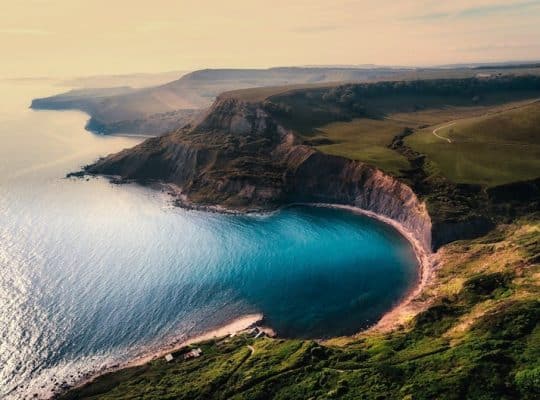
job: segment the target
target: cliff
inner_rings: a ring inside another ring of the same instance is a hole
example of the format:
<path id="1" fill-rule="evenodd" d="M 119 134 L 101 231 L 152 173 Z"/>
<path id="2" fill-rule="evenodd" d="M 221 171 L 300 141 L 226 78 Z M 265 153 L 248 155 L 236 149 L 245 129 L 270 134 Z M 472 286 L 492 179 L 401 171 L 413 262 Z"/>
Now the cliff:
<path id="1" fill-rule="evenodd" d="M 519 215 L 526 215 L 536 209 L 540 198 L 539 184 L 535 181 L 486 189 L 479 185 L 453 183 L 441 175 L 428 174 L 424 156 L 401 144 L 397 149 L 409 159 L 413 167 L 397 178 L 363 162 L 324 153 L 308 145 L 290 120 L 297 110 L 287 111 L 287 118 L 282 117 L 284 109 L 267 100 L 247 98 L 233 94 L 220 95 L 210 109 L 194 123 L 163 136 L 149 139 L 135 147 L 106 157 L 85 168 L 86 173 L 115 176 L 119 182 L 160 183 L 174 185 L 180 202 L 186 205 L 217 206 L 234 210 L 270 210 L 291 203 L 331 203 L 352 206 L 378 214 L 398 222 L 418 239 L 426 249 L 436 249 L 455 240 L 475 238 L 491 230 L 497 222 L 509 222 Z M 512 195 L 518 188 L 526 194 L 512 199 Z M 331 103 L 333 115 L 343 113 Z M 310 116 L 301 110 L 298 120 Z M 322 109 L 315 107 L 315 114 Z"/>
<path id="2" fill-rule="evenodd" d="M 333 203 L 353 206 L 385 216 L 400 223 L 417 237 L 426 248 L 431 248 L 431 222 L 425 206 L 408 186 L 376 169 L 363 163 L 325 154 L 301 143 L 294 133 L 282 126 L 258 103 L 247 102 L 224 95 L 218 98 L 207 114 L 191 127 L 184 128 L 164 136 L 149 139 L 137 146 L 99 160 L 94 164 L 86 167 L 86 173 L 116 176 L 123 182 L 136 181 L 142 183 L 160 182 L 175 185 L 179 190 L 184 201 L 205 206 L 219 205 L 231 209 L 274 209 L 282 205 L 295 202 L 316 203 Z"/>

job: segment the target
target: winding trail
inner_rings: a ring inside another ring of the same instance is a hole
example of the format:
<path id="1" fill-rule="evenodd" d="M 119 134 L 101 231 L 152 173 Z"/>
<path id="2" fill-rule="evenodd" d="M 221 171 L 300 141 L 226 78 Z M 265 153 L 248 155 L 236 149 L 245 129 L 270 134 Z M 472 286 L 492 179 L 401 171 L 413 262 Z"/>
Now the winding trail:
<path id="1" fill-rule="evenodd" d="M 438 134 L 437 133 L 440 129 L 447 128 L 452 126 L 456 124 L 456 122 L 452 122 L 450 123 L 437 128 L 432 131 L 433 135 L 434 135 L 439 138 L 448 142 L 448 143 L 452 143 L 451 139 L 441 136 Z"/>
<path id="2" fill-rule="evenodd" d="M 448 143 L 452 143 L 452 140 L 448 138 L 442 136 L 437 133 L 439 130 L 450 127 L 454 125 L 461 120 L 465 120 L 473 118 L 480 118 L 486 116 L 500 114 L 505 112 L 523 108 L 535 103 L 540 102 L 540 98 L 536 98 L 529 101 L 524 101 L 509 107 L 505 107 L 501 109 L 493 110 L 488 110 L 484 113 L 475 117 L 469 117 L 461 118 L 457 119 L 437 128 L 432 131 L 433 135 L 440 139 L 447 141 Z M 514 145 L 513 143 L 492 143 L 497 144 Z"/>

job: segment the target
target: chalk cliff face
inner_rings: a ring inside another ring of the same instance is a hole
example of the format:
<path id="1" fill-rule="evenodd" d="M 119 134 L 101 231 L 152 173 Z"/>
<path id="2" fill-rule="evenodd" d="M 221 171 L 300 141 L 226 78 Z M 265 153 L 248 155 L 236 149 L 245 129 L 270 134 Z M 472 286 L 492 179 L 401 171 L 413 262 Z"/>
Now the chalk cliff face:
<path id="1" fill-rule="evenodd" d="M 307 146 L 294 146 L 287 155 L 287 168 L 284 179 L 286 184 L 286 201 L 291 202 L 295 201 L 332 203 L 350 205 L 365 210 L 370 211 L 398 222 L 413 234 L 426 249 L 431 249 L 431 221 L 425 206 L 408 186 L 379 170 L 360 162 L 321 153 Z"/>
<path id="2" fill-rule="evenodd" d="M 119 176 L 124 181 L 152 182 L 157 181 L 176 185 L 190 202 L 202 205 L 218 205 L 238 209 L 270 209 L 293 202 L 321 202 L 355 206 L 395 220 L 413 233 L 426 249 L 431 249 L 431 221 L 425 206 L 408 186 L 374 168 L 363 163 L 321 153 L 311 147 L 300 144 L 294 133 L 279 125 L 274 118 L 257 103 L 249 103 L 226 97 L 219 97 L 205 116 L 192 126 L 161 137 L 150 139 L 133 148 L 104 158 L 86 168 L 87 173 Z"/>

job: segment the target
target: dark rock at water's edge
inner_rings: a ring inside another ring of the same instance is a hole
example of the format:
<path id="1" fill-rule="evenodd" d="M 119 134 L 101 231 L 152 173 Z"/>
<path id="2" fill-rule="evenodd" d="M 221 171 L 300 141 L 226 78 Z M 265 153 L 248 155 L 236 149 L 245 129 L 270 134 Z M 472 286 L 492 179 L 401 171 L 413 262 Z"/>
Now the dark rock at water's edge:
<path id="1" fill-rule="evenodd" d="M 86 176 L 88 174 L 83 170 L 79 171 L 71 172 L 67 174 L 66 173 L 66 178 L 82 178 Z"/>

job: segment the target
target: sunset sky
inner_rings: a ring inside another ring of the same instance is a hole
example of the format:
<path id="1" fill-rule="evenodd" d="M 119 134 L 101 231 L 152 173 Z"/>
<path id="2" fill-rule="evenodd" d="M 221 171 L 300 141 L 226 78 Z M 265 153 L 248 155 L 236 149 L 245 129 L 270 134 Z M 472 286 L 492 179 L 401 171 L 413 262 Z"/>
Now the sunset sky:
<path id="1" fill-rule="evenodd" d="M 0 49 L 2 53 L 0 77 L 35 76 L 68 76 L 97 74 L 183 70 L 211 67 L 261 67 L 291 65 L 337 64 L 429 65 L 450 63 L 540 59 L 540 0 L 456 0 L 445 2 L 428 0 L 404 1 L 376 0 L 272 0 L 184 1 L 162 0 L 144 1 L 106 0 L 3 0 L 0 16 Z"/>

